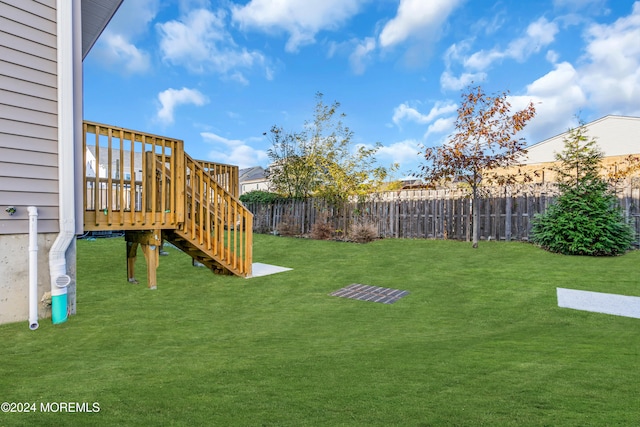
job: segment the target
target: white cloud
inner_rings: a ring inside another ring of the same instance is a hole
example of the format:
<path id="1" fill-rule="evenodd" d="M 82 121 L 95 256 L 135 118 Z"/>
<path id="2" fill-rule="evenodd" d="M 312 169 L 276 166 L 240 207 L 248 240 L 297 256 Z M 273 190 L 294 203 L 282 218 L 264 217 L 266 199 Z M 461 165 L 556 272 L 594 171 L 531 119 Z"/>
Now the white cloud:
<path id="1" fill-rule="evenodd" d="M 506 58 L 513 59 L 517 61 L 522 62 L 532 55 L 553 42 L 558 31 L 558 27 L 556 23 L 547 21 L 543 16 L 528 26 L 525 35 L 512 41 L 505 50 L 495 48 L 488 51 L 482 50 L 475 53 L 464 60 L 465 67 L 477 70 L 485 70 L 490 67 L 493 62 Z"/>
<path id="2" fill-rule="evenodd" d="M 557 96 L 563 92 L 566 94 L 567 89 L 578 87 L 578 74 L 573 66 L 567 62 L 563 62 L 556 65 L 555 69 L 527 86 L 527 94 L 533 94 L 537 96 L 545 98 Z M 582 101 L 584 101 L 584 97 L 582 97 Z"/>
<path id="3" fill-rule="evenodd" d="M 116 14 L 113 18 L 108 27 L 111 32 L 122 35 L 127 39 L 147 32 L 149 23 L 153 21 L 157 14 L 160 6 L 160 0 L 128 0 L 123 2 Z"/>
<path id="4" fill-rule="evenodd" d="M 226 15 L 224 11 L 213 12 L 206 9 L 195 9 L 179 19 L 156 25 L 160 36 L 160 49 L 164 60 L 171 64 L 184 66 L 191 71 L 199 73 L 208 72 L 215 72 L 244 84 L 249 83 L 244 76 L 238 69 L 250 69 L 256 66 L 264 66 L 265 58 L 260 52 L 252 51 L 238 47 L 225 27 L 225 21 Z"/>
<path id="5" fill-rule="evenodd" d="M 441 74 L 440 81 L 441 87 L 445 90 L 453 90 L 458 91 L 475 82 L 476 83 L 484 81 L 487 76 L 485 72 L 462 72 L 457 78 L 451 71 L 451 69 L 455 64 L 463 62 L 465 57 L 471 46 L 471 40 L 464 40 L 460 42 L 452 44 L 444 53 L 443 58 L 445 65 L 445 71 Z"/>
<path id="6" fill-rule="evenodd" d="M 486 69 L 495 61 L 501 59 L 505 57 L 505 53 L 495 49 L 494 50 L 488 51 L 482 50 L 475 53 L 469 57 L 465 59 L 464 64 L 465 68 L 471 68 L 477 70 L 482 70 Z"/>
<path id="7" fill-rule="evenodd" d="M 444 61 L 447 69 L 451 67 L 455 63 L 462 63 L 468 52 L 471 50 L 472 40 L 464 40 L 457 43 L 452 44 L 445 52 L 443 56 Z"/>
<path id="8" fill-rule="evenodd" d="M 243 145 L 245 143 L 241 140 L 233 139 L 229 139 L 216 134 L 211 132 L 203 132 L 199 135 L 201 135 L 205 141 L 216 144 L 222 144 L 226 146 L 231 148 Z"/>
<path id="9" fill-rule="evenodd" d="M 252 138 L 246 140 L 228 139 L 211 132 L 202 132 L 201 135 L 206 142 L 219 146 L 214 150 L 210 151 L 209 158 L 214 161 L 219 162 L 236 165 L 243 168 L 266 164 L 268 158 L 266 151 L 252 147 L 249 143 L 260 139 Z"/>
<path id="10" fill-rule="evenodd" d="M 433 0 L 429 1 L 419 0 L 400 0 L 396 16 L 385 25 L 379 36 L 379 43 L 384 48 L 399 44 L 412 37 L 424 34 L 424 32 L 432 32 L 434 28 L 439 28 L 460 2 L 460 0 Z"/>
<path id="11" fill-rule="evenodd" d="M 374 52 L 376 47 L 376 43 L 375 39 L 371 37 L 368 37 L 358 43 L 352 54 L 351 54 L 349 58 L 352 69 L 355 74 L 360 74 L 364 73 L 366 66 L 371 60 L 370 55 Z"/>
<path id="12" fill-rule="evenodd" d="M 394 111 L 393 122 L 397 125 L 404 121 L 408 121 L 416 123 L 420 125 L 428 125 L 427 129 L 423 136 L 423 141 L 430 140 L 430 145 L 433 145 L 434 139 L 433 135 L 441 135 L 434 138 L 439 143 L 444 143 L 444 135 L 450 133 L 453 129 L 456 116 L 457 105 L 450 102 L 445 103 L 437 102 L 427 114 L 422 114 L 415 108 L 410 106 L 406 103 L 399 105 Z M 392 144 L 381 149 L 379 153 L 385 155 L 394 161 L 403 165 L 403 167 L 415 167 L 420 159 L 419 153 L 423 151 L 423 144 L 413 140 L 408 140 Z"/>
<path id="13" fill-rule="evenodd" d="M 558 31 L 558 27 L 556 23 L 547 21 L 546 18 L 542 17 L 528 26 L 526 34 L 528 35 L 523 40 L 530 46 L 515 46 L 515 50 L 517 50 L 519 54 L 527 53 L 533 48 L 533 52 L 538 52 L 541 47 L 548 45 L 553 42 Z"/>
<path id="14" fill-rule="evenodd" d="M 127 0 L 119 9 L 107 28 L 98 40 L 94 50 L 99 61 L 109 68 L 126 75 L 138 73 L 144 73 L 150 69 L 151 61 L 149 53 L 135 45 L 136 41 L 148 32 L 149 26 L 157 14 L 159 7 L 159 0 Z"/>
<path id="15" fill-rule="evenodd" d="M 158 98 L 161 107 L 157 113 L 157 118 L 162 122 L 166 124 L 171 124 L 174 120 L 174 111 L 176 107 L 180 105 L 191 104 L 198 106 L 202 106 L 208 102 L 207 98 L 200 92 L 193 89 L 183 88 L 178 90 L 170 88 L 158 94 Z"/>
<path id="16" fill-rule="evenodd" d="M 286 44 L 286 51 L 295 52 L 302 46 L 314 43 L 316 34 L 323 30 L 335 30 L 341 27 L 343 23 L 359 12 L 360 7 L 364 0 L 324 0 L 320 1 L 298 0 L 252 0 L 245 5 L 232 7 L 233 20 L 245 29 L 255 28 L 265 32 L 283 31 L 289 34 L 289 38 Z"/>
<path id="17" fill-rule="evenodd" d="M 101 45 L 99 49 L 101 60 L 108 64 L 112 68 L 126 74 L 143 73 L 150 69 L 150 55 L 143 50 L 138 49 L 135 45 L 128 42 L 123 35 L 114 33 L 107 29 L 101 38 Z"/>
<path id="18" fill-rule="evenodd" d="M 587 42 L 586 53 L 582 59 L 585 64 L 580 70 L 582 85 L 590 95 L 590 101 L 602 111 L 609 113 L 629 114 L 636 115 L 640 114 L 640 107 L 638 103 L 640 99 L 640 2 L 635 2 L 630 15 L 619 19 L 610 25 L 593 25 L 586 32 Z"/>
<path id="19" fill-rule="evenodd" d="M 418 141 L 411 139 L 397 142 L 388 145 L 382 145 L 376 153 L 376 158 L 378 159 L 378 163 L 385 164 L 392 164 L 396 163 L 403 165 L 415 163 L 419 158 L 420 152 L 423 150 L 421 145 Z"/>
<path id="20" fill-rule="evenodd" d="M 178 0 L 178 4 L 180 13 L 184 15 L 190 11 L 196 9 L 206 9 L 210 6 L 211 0 Z"/>
<path id="21" fill-rule="evenodd" d="M 420 124 L 426 124 L 432 122 L 436 117 L 456 111 L 457 107 L 456 103 L 447 103 L 437 102 L 427 114 L 422 114 L 416 109 L 410 106 L 406 103 L 401 104 L 394 109 L 393 122 L 397 125 L 404 121 L 414 122 Z"/>
<path id="22" fill-rule="evenodd" d="M 470 55 L 468 53 L 471 46 L 471 40 L 466 40 L 451 45 L 444 54 L 445 69 L 440 78 L 441 87 L 445 90 L 460 90 L 472 83 L 483 82 L 487 77 L 485 71 L 495 62 L 507 58 L 522 62 L 552 43 L 559 30 L 556 23 L 547 21 L 543 16 L 528 26 L 524 35 L 510 42 L 504 51 L 496 47 L 490 50 L 481 50 Z M 464 70 L 457 77 L 451 70 L 457 64 L 462 64 Z M 554 63 L 558 58 L 556 54 L 547 54 L 547 59 Z"/>
<path id="23" fill-rule="evenodd" d="M 605 10 L 606 0 L 554 0 L 553 3 L 555 7 L 560 8 L 566 8 L 572 10 L 579 10 L 588 8 L 591 10 L 595 9 L 598 10 Z"/>
<path id="24" fill-rule="evenodd" d="M 474 33 L 479 31 L 488 35 L 492 35 L 497 33 L 509 19 L 509 13 L 498 3 L 491 8 L 489 16 L 479 19 L 476 23 L 472 24 L 472 29 Z"/>
<path id="25" fill-rule="evenodd" d="M 528 85 L 525 94 L 520 96 L 510 96 L 508 99 L 512 106 L 512 111 L 520 110 L 526 107 L 529 102 L 533 102 L 536 109 L 536 115 L 526 127 L 524 132 L 527 136 L 529 143 L 537 142 L 550 136 L 564 131 L 575 124 L 575 116 L 587 103 L 587 96 L 581 87 L 577 70 L 567 62 L 556 64 L 555 69 Z"/>
<path id="26" fill-rule="evenodd" d="M 468 86 L 473 83 L 477 83 L 481 82 L 485 80 L 487 76 L 485 72 L 475 73 L 463 73 L 458 77 L 453 76 L 449 71 L 445 71 L 441 76 L 440 81 L 441 87 L 446 90 L 453 90 L 458 91 Z"/>
<path id="27" fill-rule="evenodd" d="M 549 50 L 546 55 L 545 57 L 550 63 L 555 64 L 557 63 L 560 57 L 560 56 L 557 52 L 553 50 Z"/>
<path id="28" fill-rule="evenodd" d="M 452 116 L 444 118 L 439 118 L 429 126 L 423 138 L 426 139 L 433 134 L 450 134 L 454 130 L 455 124 L 456 116 Z"/>
<path id="29" fill-rule="evenodd" d="M 631 14 L 608 25 L 591 25 L 584 34 L 587 42 L 585 53 L 576 66 L 566 62 L 561 62 L 554 65 L 554 69 L 527 86 L 526 95 L 510 98 L 514 108 L 522 108 L 530 100 L 534 101 L 537 111 L 536 116 L 525 129 L 530 141 L 535 142 L 565 131 L 570 127 L 575 126 L 575 116 L 585 109 L 596 118 L 609 114 L 640 115 L 640 50 L 640 2 L 635 2 Z M 548 59 L 557 60 L 557 55 L 548 55 Z"/>

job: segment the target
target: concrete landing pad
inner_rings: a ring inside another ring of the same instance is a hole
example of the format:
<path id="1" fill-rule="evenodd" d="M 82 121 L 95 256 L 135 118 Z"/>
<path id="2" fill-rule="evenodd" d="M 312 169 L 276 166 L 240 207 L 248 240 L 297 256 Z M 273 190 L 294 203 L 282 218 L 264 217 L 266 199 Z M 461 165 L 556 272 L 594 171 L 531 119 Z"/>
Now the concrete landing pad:
<path id="1" fill-rule="evenodd" d="M 560 307 L 608 314 L 634 318 L 640 318 L 640 297 L 629 296 L 569 289 L 557 288 L 557 292 L 558 306 Z"/>
<path id="2" fill-rule="evenodd" d="M 279 273 L 286 271 L 293 270 L 290 268 L 283 267 L 261 263 L 252 263 L 252 275 L 246 278 L 251 278 L 264 276 Z"/>

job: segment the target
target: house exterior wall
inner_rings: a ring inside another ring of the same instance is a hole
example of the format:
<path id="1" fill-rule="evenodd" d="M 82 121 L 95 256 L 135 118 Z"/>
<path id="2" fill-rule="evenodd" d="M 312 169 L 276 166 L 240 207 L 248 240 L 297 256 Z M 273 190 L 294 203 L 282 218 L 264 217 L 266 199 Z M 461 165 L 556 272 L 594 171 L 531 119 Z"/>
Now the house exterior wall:
<path id="1" fill-rule="evenodd" d="M 526 173 L 534 180 L 531 182 L 544 183 L 551 183 L 556 182 L 557 174 L 553 169 L 558 165 L 554 162 L 542 162 L 544 163 L 526 164 L 516 169 L 522 173 Z M 628 161 L 628 153 L 627 155 L 609 156 L 604 157 L 601 164 L 601 175 L 606 178 L 607 177 L 612 176 L 617 172 L 625 169 L 631 165 Z M 639 173 L 635 172 L 630 174 L 630 177 L 637 177 Z M 510 168 L 509 171 L 514 173 L 516 168 Z"/>
<path id="2" fill-rule="evenodd" d="M 590 138 L 595 138 L 598 146 L 604 153 L 606 157 L 623 157 L 632 154 L 640 154 L 640 118 L 623 116 L 607 116 L 589 123 L 585 125 L 586 135 Z M 537 164 L 555 161 L 554 154 L 561 152 L 564 148 L 564 138 L 568 136 L 566 132 L 531 146 L 528 149 L 527 157 L 523 164 Z"/>
<path id="3" fill-rule="evenodd" d="M 0 284 L 0 324 L 28 320 L 29 310 L 28 294 L 29 282 L 29 264 L 28 259 L 29 239 L 27 234 L 13 234 L 11 235 L 0 235 L 0 275 L 1 279 Z M 58 233 L 38 234 L 38 314 L 40 318 L 51 316 L 50 307 L 41 301 L 45 293 L 49 291 L 49 278 L 48 253 Z"/>
<path id="4" fill-rule="evenodd" d="M 29 313 L 29 224 L 27 206 L 36 206 L 38 210 L 38 317 L 51 317 L 50 308 L 41 302 L 43 295 L 50 291 L 49 252 L 59 232 L 58 158 L 58 100 L 57 9 L 56 0 L 0 0 L 0 296 L 0 324 L 27 320 Z M 69 298 L 71 311 L 75 311 L 75 241 L 67 253 L 68 266 L 73 285 Z M 16 210 L 12 215 L 7 210 L 10 206 Z"/>
<path id="5" fill-rule="evenodd" d="M 64 217 L 63 225 L 70 224 L 69 205 L 60 206 L 60 187 L 64 184 L 66 199 L 75 195 L 75 233 L 82 233 L 82 179 L 69 179 L 71 165 L 61 170 L 59 165 L 70 165 L 74 147 L 76 172 L 82 169 L 83 153 L 76 148 L 81 145 L 82 123 L 82 61 L 123 0 L 0 0 L 0 323 L 28 320 L 28 234 L 29 224 L 27 207 L 34 206 L 38 208 L 38 298 L 50 290 L 49 258 L 51 253 L 59 254 L 64 239 L 58 240 L 60 229 L 60 216 Z M 76 258 L 76 243 L 74 238 L 66 249 L 66 274 L 72 278 L 68 290 L 68 309 L 71 314 L 75 314 Z M 39 311 L 40 317 L 51 315 L 41 304 Z"/>
<path id="6" fill-rule="evenodd" d="M 27 207 L 32 205 L 39 208 L 39 231 L 45 233 L 58 232 L 58 166 L 57 151 L 58 147 L 57 102 L 57 51 L 56 0 L 0 0 L 0 124 L 0 235 L 24 234 L 28 232 L 28 220 Z M 5 210 L 9 207 L 15 207 L 15 212 L 12 216 Z"/>
<path id="7" fill-rule="evenodd" d="M 0 304 L 0 324 L 22 321 L 26 321 L 29 315 L 28 292 L 28 280 L 29 266 L 28 259 L 29 239 L 27 234 L 14 234 L 12 235 L 0 235 Z M 38 247 L 37 263 L 38 273 L 38 293 L 37 297 L 38 303 L 38 318 L 51 318 L 50 299 L 43 301 L 43 297 L 50 292 L 50 281 L 48 259 L 48 254 L 57 236 L 57 233 L 43 233 L 38 235 L 37 243 Z M 73 315 L 76 311 L 75 281 L 76 273 L 76 263 L 75 259 L 76 245 L 75 240 L 67 252 L 67 271 L 73 282 L 68 289 L 69 310 Z"/>
<path id="8" fill-rule="evenodd" d="M 632 165 L 628 161 L 628 156 L 640 157 L 640 117 L 616 116 L 610 115 L 589 123 L 585 124 L 586 135 L 589 139 L 594 138 L 599 149 L 603 152 L 602 171 L 603 176 L 608 176 L 625 169 Z M 567 132 L 528 147 L 527 157 L 520 161 L 520 166 L 504 169 L 510 173 L 526 174 L 536 183 L 551 183 L 556 182 L 556 174 L 552 169 L 557 166 L 555 162 L 555 154 L 564 151 L 564 138 L 569 137 Z M 635 172 L 630 177 L 637 177 L 639 173 Z"/>
<path id="9" fill-rule="evenodd" d="M 240 183 L 240 195 L 253 191 L 261 190 L 262 191 L 270 191 L 270 182 L 264 178 L 263 180 L 247 181 Z"/>

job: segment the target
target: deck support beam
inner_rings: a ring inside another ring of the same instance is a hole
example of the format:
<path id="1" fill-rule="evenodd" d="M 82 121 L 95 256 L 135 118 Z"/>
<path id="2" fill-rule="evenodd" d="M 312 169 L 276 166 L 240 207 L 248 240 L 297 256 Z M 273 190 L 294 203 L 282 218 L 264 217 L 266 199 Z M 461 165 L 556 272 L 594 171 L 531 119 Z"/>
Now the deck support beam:
<path id="1" fill-rule="evenodd" d="M 129 231 L 125 232 L 125 237 L 127 253 L 127 274 L 128 282 L 133 283 L 138 283 L 135 277 L 135 264 L 138 245 L 141 246 L 147 265 L 147 284 L 149 289 L 157 289 L 157 281 L 156 270 L 159 264 L 159 251 L 162 241 L 162 231 L 158 229 L 149 231 Z"/>

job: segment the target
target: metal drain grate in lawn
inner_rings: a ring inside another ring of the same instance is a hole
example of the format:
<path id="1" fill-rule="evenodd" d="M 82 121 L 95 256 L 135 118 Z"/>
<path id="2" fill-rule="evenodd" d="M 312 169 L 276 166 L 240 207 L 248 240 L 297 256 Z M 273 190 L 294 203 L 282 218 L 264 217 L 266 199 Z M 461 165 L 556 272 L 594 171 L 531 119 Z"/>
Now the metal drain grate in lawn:
<path id="1" fill-rule="evenodd" d="M 329 294 L 332 296 L 375 302 L 390 304 L 409 294 L 408 291 L 373 286 L 360 284 L 352 284 Z"/>

